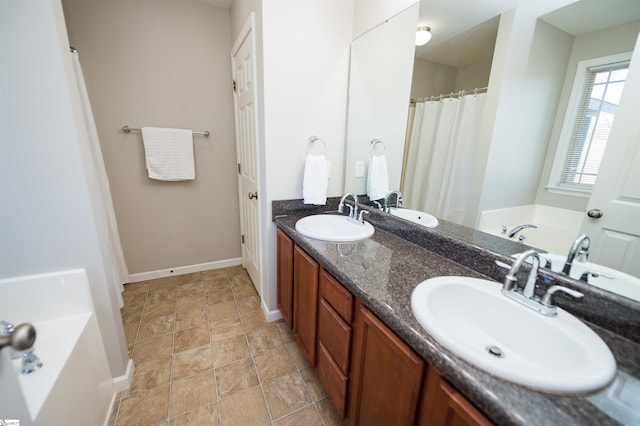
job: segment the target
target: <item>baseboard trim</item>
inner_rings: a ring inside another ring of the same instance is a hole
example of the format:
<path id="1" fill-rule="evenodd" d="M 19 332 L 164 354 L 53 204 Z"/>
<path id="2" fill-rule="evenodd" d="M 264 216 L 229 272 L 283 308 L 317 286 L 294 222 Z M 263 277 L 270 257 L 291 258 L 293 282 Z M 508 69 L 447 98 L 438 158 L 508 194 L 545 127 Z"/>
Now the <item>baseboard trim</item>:
<path id="1" fill-rule="evenodd" d="M 273 310 L 269 310 L 267 306 L 265 305 L 264 300 L 263 298 L 262 301 L 261 306 L 264 314 L 268 322 L 272 322 L 281 319 L 282 317 L 280 310 L 277 309 Z"/>
<path id="2" fill-rule="evenodd" d="M 109 422 L 114 409 L 116 409 L 116 399 L 118 395 L 117 392 L 113 392 L 113 393 L 110 404 L 109 403 L 109 408 L 107 412 L 106 418 L 104 419 L 103 426 L 109 426 Z"/>
<path id="3" fill-rule="evenodd" d="M 140 273 L 131 274 L 129 277 L 129 282 L 131 283 L 181 275 L 209 270 L 218 269 L 241 265 L 242 263 L 242 258 L 234 258 L 211 262 L 165 269 Z"/>
<path id="4" fill-rule="evenodd" d="M 132 359 L 129 359 L 126 370 L 124 375 L 113 378 L 113 385 L 116 392 L 118 392 L 129 389 L 132 383 L 133 376 L 134 372 L 134 363 Z"/>

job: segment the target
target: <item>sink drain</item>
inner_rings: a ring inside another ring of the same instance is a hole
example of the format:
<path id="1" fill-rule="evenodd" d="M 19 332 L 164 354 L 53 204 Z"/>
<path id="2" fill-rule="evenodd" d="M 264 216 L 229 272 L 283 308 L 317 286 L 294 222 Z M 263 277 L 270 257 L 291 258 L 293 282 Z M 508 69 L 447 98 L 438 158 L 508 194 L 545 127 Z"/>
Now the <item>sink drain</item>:
<path id="1" fill-rule="evenodd" d="M 489 354 L 498 358 L 500 358 L 504 357 L 504 355 L 501 349 L 498 347 L 494 345 L 490 345 L 486 347 L 486 349 Z"/>

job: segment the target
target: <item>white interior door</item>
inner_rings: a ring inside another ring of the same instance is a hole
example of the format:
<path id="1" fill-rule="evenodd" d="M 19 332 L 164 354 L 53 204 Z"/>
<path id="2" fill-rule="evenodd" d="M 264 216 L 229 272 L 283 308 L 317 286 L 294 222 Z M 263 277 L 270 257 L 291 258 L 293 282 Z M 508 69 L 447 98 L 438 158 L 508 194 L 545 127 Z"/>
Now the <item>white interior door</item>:
<path id="1" fill-rule="evenodd" d="M 640 121 L 637 116 L 640 108 L 640 37 L 635 48 L 624 90 L 610 134 L 606 150 L 588 206 L 588 214 L 595 216 L 598 210 L 602 212 L 602 216 L 598 218 L 586 217 L 581 230 L 591 238 L 590 260 L 625 272 L 640 277 Z"/>
<path id="2" fill-rule="evenodd" d="M 242 248 L 242 264 L 246 268 L 257 291 L 260 295 L 260 246 L 258 188 L 258 167 L 256 89 L 253 24 L 253 13 L 232 48 L 232 69 L 234 89 L 234 101 L 238 174 L 239 199 L 241 216 Z"/>

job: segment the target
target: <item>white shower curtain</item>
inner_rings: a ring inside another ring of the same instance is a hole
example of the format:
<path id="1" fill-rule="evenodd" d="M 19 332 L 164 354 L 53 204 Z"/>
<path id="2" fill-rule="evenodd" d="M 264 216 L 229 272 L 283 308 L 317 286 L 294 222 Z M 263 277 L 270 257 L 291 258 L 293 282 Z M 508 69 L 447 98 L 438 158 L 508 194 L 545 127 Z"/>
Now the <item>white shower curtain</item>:
<path id="1" fill-rule="evenodd" d="M 102 253 L 108 282 L 115 286 L 119 307 L 123 306 L 122 292 L 124 283 L 129 282 L 129 274 L 122 250 L 110 189 L 108 178 L 105 167 L 96 127 L 79 59 L 77 52 L 72 52 L 72 57 L 77 85 L 79 92 L 83 110 L 84 120 L 88 136 L 89 150 L 91 154 L 91 158 L 87 167 L 92 168 L 89 172 L 95 179 L 88 179 L 89 191 L 94 195 L 92 199 L 94 210 L 94 217 L 99 233 L 100 249 Z"/>
<path id="2" fill-rule="evenodd" d="M 486 94 L 475 94 L 457 98 L 451 98 L 436 102 L 430 101 L 417 103 L 411 136 L 405 174 L 403 192 L 406 206 L 433 214 L 439 218 L 464 224 L 473 177 L 473 164 L 477 150 L 477 144 Z"/>

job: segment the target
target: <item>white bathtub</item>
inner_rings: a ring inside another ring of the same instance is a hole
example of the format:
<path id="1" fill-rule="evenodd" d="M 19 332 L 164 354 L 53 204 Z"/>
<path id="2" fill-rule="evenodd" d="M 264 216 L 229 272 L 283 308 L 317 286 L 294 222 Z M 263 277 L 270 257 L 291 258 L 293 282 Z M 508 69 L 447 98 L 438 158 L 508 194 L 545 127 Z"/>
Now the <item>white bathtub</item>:
<path id="1" fill-rule="evenodd" d="M 9 349 L 0 350 L 0 418 L 20 419 L 20 425 L 104 425 L 108 419 L 110 406 L 115 393 L 103 343 L 93 309 L 86 272 L 81 269 L 0 280 L 0 313 L 1 319 L 17 324 L 28 322 L 34 325 L 36 331 L 35 354 L 39 356 L 43 364 L 42 368 L 28 375 L 21 374 L 21 360 L 11 360 Z"/>
<path id="2" fill-rule="evenodd" d="M 507 239 L 507 235 L 502 234 L 502 225 L 509 231 L 518 225 L 527 224 L 537 225 L 537 229 L 530 228 L 522 230 L 513 238 L 516 242 L 521 234 L 525 236 L 524 244 L 538 248 L 562 254 L 566 254 L 580 232 L 580 228 L 584 217 L 582 212 L 542 205 L 533 204 L 510 208 L 485 211 L 481 212 L 478 229 Z"/>

